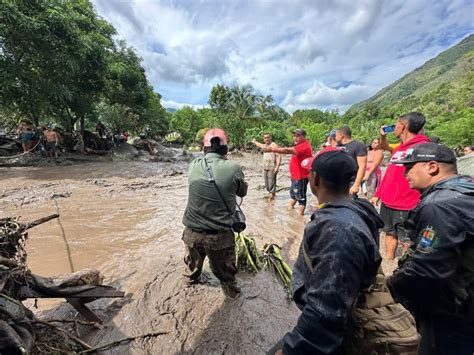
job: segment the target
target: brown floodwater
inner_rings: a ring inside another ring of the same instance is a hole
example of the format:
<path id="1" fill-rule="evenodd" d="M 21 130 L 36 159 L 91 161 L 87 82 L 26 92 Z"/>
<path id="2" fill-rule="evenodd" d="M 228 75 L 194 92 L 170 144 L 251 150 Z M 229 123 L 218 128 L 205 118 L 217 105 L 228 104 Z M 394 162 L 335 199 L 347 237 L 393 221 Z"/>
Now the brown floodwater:
<path id="1" fill-rule="evenodd" d="M 95 268 L 103 273 L 106 282 L 118 287 L 127 293 L 126 298 L 117 300 L 101 299 L 90 304 L 105 321 L 103 330 L 83 331 L 82 336 L 92 345 L 103 344 L 126 337 L 155 332 L 166 333 L 114 347 L 109 353 L 163 353 L 262 354 L 293 327 L 300 312 L 288 299 L 281 285 L 270 273 L 264 271 L 255 276 L 239 272 L 238 279 L 244 295 L 236 300 L 226 299 L 207 266 L 207 284 L 185 287 L 180 280 L 183 267 L 182 218 L 187 198 L 186 163 L 114 162 L 102 162 L 64 166 L 42 167 L 0 168 L 0 218 L 20 214 L 23 221 L 30 221 L 59 211 L 61 217 L 30 230 L 27 248 L 29 267 L 33 273 L 43 276 L 54 276 L 86 268 Z M 295 261 L 305 225 L 313 209 L 308 209 L 305 216 L 299 216 L 296 210 L 287 212 L 288 190 L 279 191 L 273 204 L 266 203 L 260 164 L 260 156 L 250 154 L 236 159 L 242 164 L 249 184 L 249 192 L 242 206 L 247 218 L 247 234 L 254 236 L 260 249 L 267 242 L 275 242 L 283 248 L 283 252 L 291 264 Z M 278 182 L 279 187 L 289 187 L 288 165 L 283 165 Z M 67 303 L 52 312 L 56 315 L 77 316 Z M 39 300 L 39 308 L 44 310 L 63 301 Z M 310 204 L 316 205 L 315 197 L 309 197 Z"/>

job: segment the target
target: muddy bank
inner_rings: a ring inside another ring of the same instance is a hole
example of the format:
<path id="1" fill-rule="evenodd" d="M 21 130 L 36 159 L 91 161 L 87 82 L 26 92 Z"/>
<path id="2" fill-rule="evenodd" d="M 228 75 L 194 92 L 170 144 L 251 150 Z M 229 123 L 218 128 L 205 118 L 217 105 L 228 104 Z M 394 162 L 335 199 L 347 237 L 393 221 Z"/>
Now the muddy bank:
<path id="1" fill-rule="evenodd" d="M 105 321 L 103 330 L 80 328 L 81 336 L 92 345 L 105 344 L 119 339 L 158 331 L 164 334 L 127 343 L 107 351 L 111 353 L 164 353 L 208 353 L 213 354 L 232 353 L 251 354 L 262 353 L 293 327 L 299 314 L 297 308 L 290 302 L 278 281 L 264 272 L 255 276 L 242 273 L 237 276 L 243 290 L 243 297 L 234 301 L 225 298 L 206 264 L 206 284 L 186 287 L 180 282 L 183 268 L 182 217 L 187 198 L 186 161 L 171 163 L 112 161 L 66 166 L 0 168 L 0 216 L 16 215 L 20 208 L 24 220 L 31 220 L 50 213 L 60 212 L 60 220 L 43 225 L 31 231 L 28 247 L 29 265 L 33 273 L 45 276 L 52 276 L 89 267 L 99 269 L 105 276 L 105 282 L 126 291 L 128 296 L 120 300 L 97 300 L 90 305 Z M 279 192 L 273 205 L 266 204 L 260 168 L 260 155 L 245 155 L 241 158 L 231 157 L 242 163 L 250 188 L 242 206 L 247 217 L 247 233 L 255 236 L 259 248 L 269 241 L 279 244 L 291 265 L 296 259 L 305 224 L 314 208 L 309 208 L 304 217 L 285 209 L 290 195 L 286 190 Z M 48 311 L 48 315 L 58 318 L 66 315 L 76 317 L 75 311 L 66 303 L 58 309 Z M 277 183 L 281 189 L 289 186 L 287 158 Z M 40 311 L 63 302 L 62 300 L 39 300 Z M 316 206 L 317 201 L 310 195 L 309 204 Z"/>

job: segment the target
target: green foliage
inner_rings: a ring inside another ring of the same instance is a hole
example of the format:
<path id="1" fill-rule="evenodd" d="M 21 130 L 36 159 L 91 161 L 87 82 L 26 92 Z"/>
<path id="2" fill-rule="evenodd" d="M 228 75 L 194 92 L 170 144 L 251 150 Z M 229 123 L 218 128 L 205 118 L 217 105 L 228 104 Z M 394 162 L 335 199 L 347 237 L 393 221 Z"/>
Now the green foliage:
<path id="1" fill-rule="evenodd" d="M 0 40 L 2 47 L 0 54 L 0 66 L 2 70 L 2 84 L 0 88 L 0 111 L 11 120 L 27 117 L 36 125 L 54 122 L 69 130 L 78 122 L 89 127 L 94 126 L 99 114 L 114 129 L 128 129 L 138 131 L 146 126 L 159 132 L 167 131 L 167 125 L 164 112 L 159 101 L 159 95 L 155 94 L 148 84 L 145 73 L 135 52 L 122 41 L 114 42 L 115 29 L 95 13 L 92 3 L 86 0 L 76 1 L 47 0 L 49 1 L 2 1 L 0 8 Z M 15 122 L 8 121 L 7 126 Z"/>
<path id="2" fill-rule="evenodd" d="M 173 113 L 170 123 L 170 128 L 175 131 L 180 133 L 184 143 L 190 144 L 191 143 L 195 143 L 196 136 L 198 132 L 202 127 L 204 122 L 202 115 L 201 115 L 190 107 L 186 106 L 181 109 Z"/>
<path id="3" fill-rule="evenodd" d="M 455 46 L 441 53 L 436 57 L 430 60 L 426 63 L 380 91 L 370 99 L 353 106 L 351 110 L 359 111 L 368 103 L 374 104 L 381 108 L 393 105 L 410 95 L 418 97 L 430 92 L 434 90 L 444 83 L 453 83 L 461 81 L 472 68 L 472 58 L 474 51 L 474 35 L 470 35 Z"/>

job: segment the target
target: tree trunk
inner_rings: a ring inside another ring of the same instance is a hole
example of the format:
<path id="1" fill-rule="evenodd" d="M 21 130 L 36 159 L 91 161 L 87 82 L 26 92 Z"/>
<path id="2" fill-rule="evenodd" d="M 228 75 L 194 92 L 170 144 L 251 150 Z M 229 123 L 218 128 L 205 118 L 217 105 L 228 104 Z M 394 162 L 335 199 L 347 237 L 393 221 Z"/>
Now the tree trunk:
<path id="1" fill-rule="evenodd" d="M 84 134 L 85 124 L 85 120 L 83 115 L 80 119 L 80 132 L 82 136 Z"/>
<path id="2" fill-rule="evenodd" d="M 30 116 L 32 120 L 35 127 L 38 127 L 39 125 L 39 115 L 36 113 L 30 113 Z"/>

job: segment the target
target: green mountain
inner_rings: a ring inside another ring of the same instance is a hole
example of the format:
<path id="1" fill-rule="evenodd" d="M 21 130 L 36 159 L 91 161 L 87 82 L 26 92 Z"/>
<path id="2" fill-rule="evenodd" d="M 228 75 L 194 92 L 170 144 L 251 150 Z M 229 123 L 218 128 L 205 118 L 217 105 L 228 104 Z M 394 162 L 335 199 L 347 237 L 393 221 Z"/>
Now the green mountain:
<path id="1" fill-rule="evenodd" d="M 411 95 L 418 97 L 438 88 L 443 84 L 448 83 L 455 86 L 465 78 L 466 74 L 472 71 L 472 66 L 474 55 L 474 34 L 471 34 L 455 46 L 450 48 L 424 64 L 378 92 L 373 97 L 352 106 L 349 111 L 359 111 L 367 104 L 374 104 L 379 107 L 396 104 L 398 101 Z"/>

